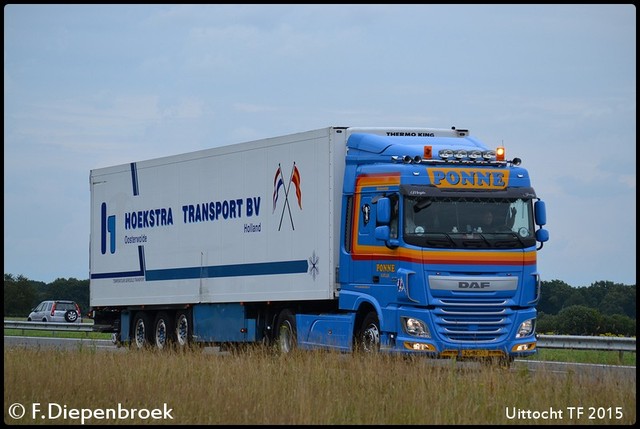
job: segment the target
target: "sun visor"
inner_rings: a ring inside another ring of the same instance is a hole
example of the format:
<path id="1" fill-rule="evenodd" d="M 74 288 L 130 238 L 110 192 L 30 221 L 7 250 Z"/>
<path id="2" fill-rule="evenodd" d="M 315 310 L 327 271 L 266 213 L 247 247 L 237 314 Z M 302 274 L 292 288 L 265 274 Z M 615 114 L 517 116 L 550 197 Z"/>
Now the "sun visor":
<path id="1" fill-rule="evenodd" d="M 463 191 L 459 189 L 444 189 L 433 186 L 401 185 L 400 190 L 403 195 L 418 197 L 443 197 L 441 198 L 452 197 L 461 198 L 474 197 L 509 198 L 531 199 L 536 198 L 535 190 L 530 187 L 509 188 L 498 190 L 469 190 Z"/>

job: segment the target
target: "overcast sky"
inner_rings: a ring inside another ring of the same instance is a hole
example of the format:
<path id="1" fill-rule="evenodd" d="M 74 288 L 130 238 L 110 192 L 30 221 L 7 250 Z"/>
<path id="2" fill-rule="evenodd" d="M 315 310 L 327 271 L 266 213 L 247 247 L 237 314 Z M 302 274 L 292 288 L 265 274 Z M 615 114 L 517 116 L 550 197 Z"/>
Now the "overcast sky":
<path id="1" fill-rule="evenodd" d="M 537 256 L 543 280 L 560 280 L 577 287 L 603 280 L 636 285 L 636 9 L 632 4 L 624 5 L 185 5 L 9 5 L 4 7 L 4 273 L 49 283 L 58 278 L 89 279 L 89 173 L 91 169 L 330 126 L 464 127 L 490 147 L 505 144 L 508 158 L 521 157 L 538 195 L 547 202 L 549 239 Z"/>

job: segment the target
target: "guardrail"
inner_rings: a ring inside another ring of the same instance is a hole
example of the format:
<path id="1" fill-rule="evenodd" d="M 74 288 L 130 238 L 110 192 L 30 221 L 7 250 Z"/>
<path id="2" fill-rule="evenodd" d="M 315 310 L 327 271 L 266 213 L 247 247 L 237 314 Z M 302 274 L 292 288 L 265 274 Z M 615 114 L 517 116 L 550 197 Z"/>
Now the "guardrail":
<path id="1" fill-rule="evenodd" d="M 4 328 L 6 329 L 31 330 L 59 331 L 78 332 L 84 332 L 86 333 L 93 332 L 93 324 L 79 323 L 51 322 L 23 321 L 10 321 L 4 320 Z"/>
<path id="2" fill-rule="evenodd" d="M 622 351 L 636 352 L 636 338 L 624 337 L 588 336 L 553 335 L 537 335 L 537 348 L 565 349 L 577 349 L 590 350 L 613 351 Z"/>
<path id="3" fill-rule="evenodd" d="M 629 352 L 636 352 L 636 338 L 626 337 L 590 336 L 554 335 L 543 335 L 537 335 L 537 348 L 562 349 L 574 349 L 591 350 Z M 41 322 L 25 321 L 10 321 L 4 320 L 4 328 L 24 330 L 40 330 L 59 331 L 82 332 L 93 332 L 93 325 L 80 323 Z"/>
<path id="4" fill-rule="evenodd" d="M 618 351 L 620 360 L 622 360 L 624 351 L 636 353 L 636 338 L 628 337 L 589 336 L 555 335 L 537 335 L 537 347 L 542 349 L 546 348 L 551 349 L 569 349 L 588 350 L 611 351 Z"/>

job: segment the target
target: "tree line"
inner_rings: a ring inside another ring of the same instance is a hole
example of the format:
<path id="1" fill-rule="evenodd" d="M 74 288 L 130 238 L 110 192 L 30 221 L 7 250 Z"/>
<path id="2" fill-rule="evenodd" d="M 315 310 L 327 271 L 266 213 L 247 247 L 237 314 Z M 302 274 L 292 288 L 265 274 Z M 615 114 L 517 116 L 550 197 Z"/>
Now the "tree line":
<path id="1" fill-rule="evenodd" d="M 537 306 L 538 314 L 536 332 L 543 334 L 572 335 L 614 335 L 636 337 L 636 285 L 627 285 L 604 281 L 595 282 L 586 287 L 573 287 L 560 280 L 541 281 L 541 297 Z M 59 299 L 72 300 L 78 303 L 84 316 L 89 310 L 89 280 L 80 280 L 73 278 L 59 278 L 51 283 L 30 280 L 21 275 L 4 274 L 4 317 L 26 317 L 32 309 L 42 300 Z"/>
<path id="2" fill-rule="evenodd" d="M 636 337 L 636 285 L 626 285 L 605 281 L 598 281 L 587 287 L 573 287 L 559 280 L 541 282 L 541 297 L 537 306 L 538 316 L 536 329 L 537 333 L 564 335 L 602 335 L 609 334 Z"/>

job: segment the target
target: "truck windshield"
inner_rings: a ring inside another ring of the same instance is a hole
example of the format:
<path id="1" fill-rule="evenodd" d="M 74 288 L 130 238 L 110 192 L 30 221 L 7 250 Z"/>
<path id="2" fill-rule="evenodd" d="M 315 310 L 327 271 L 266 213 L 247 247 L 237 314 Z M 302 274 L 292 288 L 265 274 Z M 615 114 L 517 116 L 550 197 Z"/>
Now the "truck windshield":
<path id="1" fill-rule="evenodd" d="M 510 198 L 452 197 L 404 196 L 403 211 L 403 238 L 406 243 L 422 247 L 449 248 L 468 248 L 473 247 L 496 248 L 524 248 L 536 245 L 533 217 L 532 199 Z"/>

